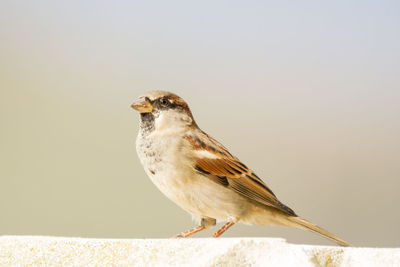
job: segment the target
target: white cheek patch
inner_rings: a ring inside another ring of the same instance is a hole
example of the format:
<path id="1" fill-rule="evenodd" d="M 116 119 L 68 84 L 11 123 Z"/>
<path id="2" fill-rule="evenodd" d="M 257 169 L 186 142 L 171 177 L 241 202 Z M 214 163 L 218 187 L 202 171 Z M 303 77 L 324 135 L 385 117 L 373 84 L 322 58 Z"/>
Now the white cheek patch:
<path id="1" fill-rule="evenodd" d="M 178 132 L 188 125 L 191 124 L 192 120 L 190 117 L 183 113 L 175 111 L 176 110 L 167 110 L 160 112 L 160 113 L 155 119 L 155 128 L 159 131 Z"/>
<path id="2" fill-rule="evenodd" d="M 196 155 L 200 158 L 208 158 L 213 159 L 220 158 L 217 155 L 206 150 L 196 150 L 194 151 Z"/>
<path id="3" fill-rule="evenodd" d="M 157 130 L 161 130 L 167 126 L 168 126 L 169 123 L 168 122 L 169 120 L 167 116 L 165 116 L 164 112 L 163 112 L 158 115 L 158 116 L 155 120 L 155 127 Z"/>

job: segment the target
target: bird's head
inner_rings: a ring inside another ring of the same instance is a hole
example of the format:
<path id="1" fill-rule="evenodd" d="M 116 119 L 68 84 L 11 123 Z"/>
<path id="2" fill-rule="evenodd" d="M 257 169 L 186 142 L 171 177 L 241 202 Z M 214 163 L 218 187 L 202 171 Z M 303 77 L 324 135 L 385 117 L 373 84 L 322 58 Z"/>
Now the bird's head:
<path id="1" fill-rule="evenodd" d="M 165 91 L 149 91 L 139 97 L 131 106 L 134 109 L 140 113 L 141 117 L 142 128 L 155 129 L 162 131 L 166 130 L 171 131 L 178 131 L 188 127 L 197 126 L 187 103 L 181 98 L 175 94 Z"/>

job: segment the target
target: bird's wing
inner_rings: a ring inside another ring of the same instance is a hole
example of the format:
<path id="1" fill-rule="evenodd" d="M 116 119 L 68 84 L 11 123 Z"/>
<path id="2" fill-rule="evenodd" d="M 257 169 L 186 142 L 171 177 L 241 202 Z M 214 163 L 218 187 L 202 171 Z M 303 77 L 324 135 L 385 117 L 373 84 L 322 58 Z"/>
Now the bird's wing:
<path id="1" fill-rule="evenodd" d="M 290 215 L 296 216 L 293 210 L 283 204 L 277 199 L 275 195 L 259 177 L 235 157 L 221 144 L 213 138 L 203 132 L 202 132 L 191 135 L 188 135 L 183 138 L 191 145 L 195 152 L 196 159 L 194 168 L 201 174 L 222 186 L 227 187 L 244 196 L 263 204 L 280 210 Z"/>

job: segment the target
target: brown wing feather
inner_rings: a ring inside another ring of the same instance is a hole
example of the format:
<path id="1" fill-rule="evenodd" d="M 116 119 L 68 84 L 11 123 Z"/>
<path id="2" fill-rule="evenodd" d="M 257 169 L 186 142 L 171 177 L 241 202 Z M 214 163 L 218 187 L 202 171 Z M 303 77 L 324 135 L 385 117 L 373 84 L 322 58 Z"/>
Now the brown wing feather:
<path id="1" fill-rule="evenodd" d="M 195 150 L 205 149 L 209 152 L 218 156 L 218 158 L 210 158 L 204 157 L 196 159 L 196 170 L 204 175 L 204 176 L 221 185 L 230 188 L 240 194 L 265 205 L 273 207 L 286 213 L 295 216 L 295 212 L 280 202 L 272 191 L 267 187 L 265 183 L 246 166 L 240 162 L 237 158 L 230 154 L 228 150 L 217 141 L 206 134 L 202 132 L 201 135 L 191 136 L 186 136 L 185 138 Z"/>

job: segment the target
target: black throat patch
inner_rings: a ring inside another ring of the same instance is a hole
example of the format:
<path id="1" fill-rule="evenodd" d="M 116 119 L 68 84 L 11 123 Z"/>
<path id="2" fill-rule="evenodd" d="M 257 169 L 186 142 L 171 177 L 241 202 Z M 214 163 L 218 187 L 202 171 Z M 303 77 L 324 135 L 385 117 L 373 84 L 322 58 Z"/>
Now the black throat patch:
<path id="1" fill-rule="evenodd" d="M 142 134 L 145 135 L 146 135 L 152 132 L 155 128 L 155 118 L 153 114 L 151 113 L 141 113 L 140 116 L 140 129 Z"/>

